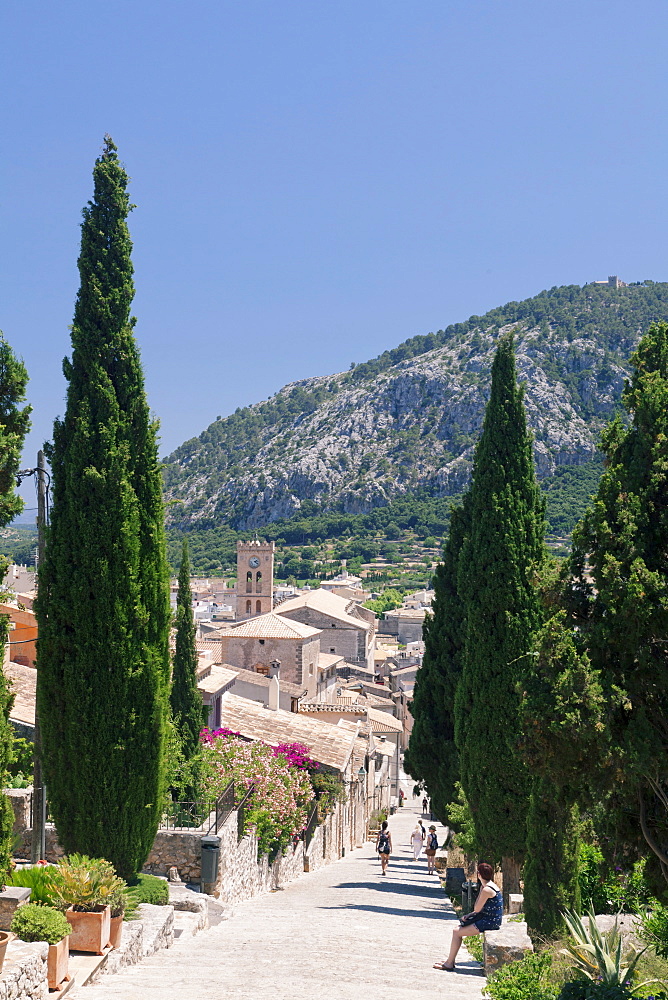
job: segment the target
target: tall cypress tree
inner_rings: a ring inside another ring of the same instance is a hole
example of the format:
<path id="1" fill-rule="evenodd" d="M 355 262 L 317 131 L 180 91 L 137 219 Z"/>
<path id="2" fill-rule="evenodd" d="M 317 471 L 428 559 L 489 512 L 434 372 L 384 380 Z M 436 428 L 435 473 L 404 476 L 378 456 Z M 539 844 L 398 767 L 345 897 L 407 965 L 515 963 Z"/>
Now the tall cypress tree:
<path id="1" fill-rule="evenodd" d="M 627 423 L 618 418 L 607 427 L 601 442 L 607 465 L 591 508 L 573 535 L 572 577 L 564 601 L 571 614 L 574 639 L 586 653 L 599 678 L 607 708 L 606 731 L 611 751 L 595 760 L 605 806 L 606 837 L 602 844 L 648 858 L 647 872 L 655 879 L 655 893 L 664 893 L 668 875 L 668 597 L 668 323 L 656 323 L 644 335 L 631 359 L 632 372 L 623 394 L 623 403 L 630 417 Z"/>
<path id="2" fill-rule="evenodd" d="M 425 782 L 431 798 L 432 811 L 446 824 L 449 819 L 447 807 L 456 797 L 455 783 L 459 780 L 458 754 L 454 739 L 454 698 L 461 670 L 461 655 L 465 626 L 464 607 L 457 588 L 457 576 L 460 552 L 469 528 L 469 505 L 466 499 L 463 506 L 452 510 L 448 538 L 444 548 L 443 561 L 437 568 L 434 579 L 433 613 L 426 618 L 423 629 L 425 648 L 423 662 L 417 674 L 411 710 L 414 722 L 405 759 L 405 768 L 412 777 Z"/>
<path id="3" fill-rule="evenodd" d="M 205 712 L 201 695 L 197 686 L 197 673 L 198 659 L 195 641 L 195 628 L 190 581 L 190 571 L 187 540 L 184 540 L 178 582 L 175 647 L 173 662 L 170 702 L 172 715 L 179 739 L 181 752 L 186 761 L 192 761 L 198 749 L 200 733 L 205 720 Z M 185 792 L 187 800 L 195 798 L 195 790 L 193 786 Z"/>
<path id="4" fill-rule="evenodd" d="M 26 369 L 22 362 L 16 358 L 10 346 L 0 334 L 0 527 L 6 526 L 23 508 L 23 500 L 15 491 L 15 483 L 24 438 L 30 426 L 30 406 L 19 406 L 25 400 L 28 377 Z M 14 699 L 7 678 L 0 671 L 0 780 L 6 788 L 6 778 L 11 760 L 13 737 L 9 716 Z M 14 816 L 11 804 L 7 796 L 0 793 L 0 885 L 9 870 L 11 855 Z M 0 651 L 4 652 L 9 632 L 9 618 L 3 614 L 0 618 Z M 0 581 L 4 578 L 7 568 L 7 560 L 0 556 Z"/>
<path id="5" fill-rule="evenodd" d="M 37 608 L 40 635 L 38 662 L 40 674 L 39 701 L 46 784 L 60 842 L 66 852 L 78 851 L 110 860 L 122 876 L 130 877 L 141 868 L 152 846 L 164 799 L 164 745 L 169 676 L 169 611 L 160 469 L 157 461 L 156 426 L 150 419 L 130 309 L 134 293 L 131 245 L 126 219 L 131 207 L 126 188 L 129 179 L 108 136 L 94 169 L 94 197 L 83 212 L 81 250 L 78 263 L 81 281 L 72 328 L 72 358 L 63 363 L 68 386 L 65 418 L 55 422 L 51 457 L 53 505 L 44 563 L 40 568 Z"/>
<path id="6" fill-rule="evenodd" d="M 461 677 L 455 700 L 455 736 L 460 756 L 461 781 L 473 814 L 477 838 L 490 859 L 502 859 L 505 894 L 519 888 L 519 867 L 525 852 L 525 821 L 530 790 L 527 770 L 518 749 L 520 696 L 516 685 L 528 663 L 536 630 L 541 622 L 541 608 L 533 577 L 544 558 L 544 500 L 535 478 L 530 434 L 527 428 L 522 389 L 517 383 L 513 337 L 502 336 L 493 362 L 491 392 L 480 440 L 475 453 L 470 500 L 470 534 L 460 553 L 458 586 L 465 605 L 466 624 Z"/>

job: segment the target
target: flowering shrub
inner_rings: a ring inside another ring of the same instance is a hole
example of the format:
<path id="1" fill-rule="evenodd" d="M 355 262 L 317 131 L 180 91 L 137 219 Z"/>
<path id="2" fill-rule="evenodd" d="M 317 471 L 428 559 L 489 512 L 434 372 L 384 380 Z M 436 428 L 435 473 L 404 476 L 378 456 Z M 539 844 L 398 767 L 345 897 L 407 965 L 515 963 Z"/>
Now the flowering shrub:
<path id="1" fill-rule="evenodd" d="M 307 761 L 308 748 L 294 744 L 273 748 L 261 742 L 248 742 L 228 730 L 204 731 L 201 736 L 203 764 L 202 781 L 208 793 L 217 797 L 233 780 L 237 789 L 255 786 L 255 791 L 247 816 L 248 824 L 256 827 L 260 853 L 274 855 L 288 844 L 294 835 L 299 835 L 305 827 L 308 815 L 308 807 L 314 796 L 305 763 L 292 763 L 290 759 Z"/>
<path id="2" fill-rule="evenodd" d="M 275 749 L 275 754 L 284 756 L 290 765 L 297 768 L 310 771 L 319 770 L 320 766 L 316 761 L 309 757 L 310 750 L 308 746 L 297 743 L 288 743 L 286 744 L 279 744 Z"/>

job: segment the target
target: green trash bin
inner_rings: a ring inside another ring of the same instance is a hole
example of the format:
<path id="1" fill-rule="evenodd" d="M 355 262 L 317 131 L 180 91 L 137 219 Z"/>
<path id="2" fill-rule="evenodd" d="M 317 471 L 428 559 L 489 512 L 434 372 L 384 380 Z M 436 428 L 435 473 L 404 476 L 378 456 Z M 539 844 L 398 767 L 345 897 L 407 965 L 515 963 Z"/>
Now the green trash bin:
<path id="1" fill-rule="evenodd" d="M 480 887 L 478 881 L 465 881 L 462 885 L 461 893 L 462 909 L 463 914 L 467 914 L 473 911 Z"/>

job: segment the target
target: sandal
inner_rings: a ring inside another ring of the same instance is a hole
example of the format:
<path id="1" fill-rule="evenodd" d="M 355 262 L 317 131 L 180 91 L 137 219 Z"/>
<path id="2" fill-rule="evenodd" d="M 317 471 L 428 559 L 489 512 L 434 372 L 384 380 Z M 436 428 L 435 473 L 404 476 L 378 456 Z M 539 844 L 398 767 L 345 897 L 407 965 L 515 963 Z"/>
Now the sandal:
<path id="1" fill-rule="evenodd" d="M 448 966 L 444 960 L 443 962 L 435 963 L 433 968 L 441 971 L 445 971 L 452 972 L 456 970 L 456 966 Z"/>

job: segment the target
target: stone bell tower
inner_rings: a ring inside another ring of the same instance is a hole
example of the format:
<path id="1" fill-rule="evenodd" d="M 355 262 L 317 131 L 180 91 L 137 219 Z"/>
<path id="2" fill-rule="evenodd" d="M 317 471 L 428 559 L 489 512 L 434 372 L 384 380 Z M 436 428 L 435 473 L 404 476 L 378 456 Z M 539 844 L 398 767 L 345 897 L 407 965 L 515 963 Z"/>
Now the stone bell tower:
<path id="1" fill-rule="evenodd" d="M 273 608 L 273 583 L 275 543 L 256 540 L 246 541 L 237 540 L 237 553 L 236 620 L 239 621 L 271 612 Z"/>

